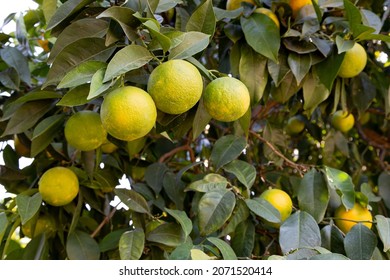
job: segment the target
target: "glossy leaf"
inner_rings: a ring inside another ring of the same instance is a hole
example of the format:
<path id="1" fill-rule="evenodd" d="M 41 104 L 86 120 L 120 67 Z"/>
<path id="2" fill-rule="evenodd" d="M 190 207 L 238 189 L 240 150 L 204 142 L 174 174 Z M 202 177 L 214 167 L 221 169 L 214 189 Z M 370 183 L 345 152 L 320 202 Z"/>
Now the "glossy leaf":
<path id="1" fill-rule="evenodd" d="M 235 198 L 234 194 L 230 191 L 224 190 L 214 191 L 205 193 L 200 200 L 198 205 L 199 213 L 199 226 L 200 234 L 204 236 L 208 235 L 218 230 L 230 217 L 233 211 L 235 204 Z"/>
<path id="2" fill-rule="evenodd" d="M 154 38 L 157 40 L 161 47 L 164 53 L 168 51 L 170 49 L 172 42 L 169 38 L 162 33 L 160 31 L 160 25 L 157 21 L 157 25 L 156 22 L 153 20 L 149 20 L 143 23 L 143 25 L 148 29 L 152 36 L 152 38 Z"/>
<path id="3" fill-rule="evenodd" d="M 163 179 L 165 174 L 168 170 L 167 166 L 165 164 L 156 162 L 158 163 L 154 163 L 147 167 L 146 171 L 145 172 L 145 179 L 148 185 L 154 190 L 155 194 L 159 194 L 163 186 Z"/>
<path id="4" fill-rule="evenodd" d="M 378 179 L 378 183 L 379 193 L 383 200 L 387 208 L 388 207 L 390 210 L 390 188 L 387 186 L 390 186 L 390 173 L 384 171 L 379 175 Z"/>
<path id="5" fill-rule="evenodd" d="M 91 81 L 91 80 L 93 76 L 98 70 L 106 67 L 108 65 L 104 62 L 98 61 L 87 61 L 85 62 L 80 64 L 66 74 L 57 87 L 58 88 L 68 88 L 78 86 Z"/>
<path id="6" fill-rule="evenodd" d="M 87 98 L 89 94 L 90 86 L 90 84 L 83 84 L 72 89 L 65 94 L 62 98 L 56 105 L 59 106 L 71 106 L 69 107 L 82 105 L 88 103 L 88 99 Z"/>
<path id="7" fill-rule="evenodd" d="M 380 239 L 382 241 L 383 245 L 383 251 L 386 252 L 390 250 L 390 219 L 381 215 L 377 215 L 375 216 L 376 224 L 376 228 L 377 228 Z"/>
<path id="8" fill-rule="evenodd" d="M 345 256 L 341 254 L 335 253 L 327 253 L 325 254 L 319 254 L 314 256 L 308 259 L 311 260 L 351 260 Z"/>
<path id="9" fill-rule="evenodd" d="M 4 235 L 7 229 L 8 225 L 8 220 L 5 212 L 1 212 L 0 215 L 0 242 L 2 242 L 3 238 Z"/>
<path id="10" fill-rule="evenodd" d="M 354 185 L 350 176 L 346 173 L 340 170 L 339 170 L 325 166 L 324 170 L 327 181 L 328 186 L 336 190 L 341 192 L 341 199 L 343 204 L 347 210 L 353 208 L 355 202 L 355 198 Z"/>
<path id="11" fill-rule="evenodd" d="M 338 54 L 337 55 L 336 51 L 333 51 L 333 53 L 324 60 L 314 66 L 314 73 L 318 75 L 320 82 L 330 91 L 332 90 L 333 84 L 336 78 L 345 54 L 346 53 Z"/>
<path id="12" fill-rule="evenodd" d="M 312 113 L 317 107 L 319 105 L 329 97 L 330 93 L 330 92 L 319 80 L 315 75 L 308 75 L 303 84 L 304 109 L 305 110 L 309 112 L 309 115 L 313 114 Z"/>
<path id="13" fill-rule="evenodd" d="M 140 213 L 149 213 L 150 211 L 149 206 L 143 196 L 132 190 L 124 189 L 115 189 L 115 193 L 120 199 L 122 203 L 123 203 L 133 211 Z"/>
<path id="14" fill-rule="evenodd" d="M 280 223 L 281 221 L 281 217 L 280 213 L 274 206 L 264 199 L 259 197 L 252 199 L 247 199 L 245 200 L 246 204 L 251 211 L 258 216 L 263 218 L 269 222 L 274 223 Z"/>
<path id="15" fill-rule="evenodd" d="M 105 68 L 101 68 L 93 75 L 91 80 L 89 93 L 87 99 L 90 100 L 96 98 L 110 88 L 111 84 L 110 82 L 104 83 L 103 81 L 106 70 Z"/>
<path id="16" fill-rule="evenodd" d="M 216 20 L 213 8 L 213 0 L 207 0 L 200 4 L 196 9 L 191 15 L 186 25 L 186 31 L 198 31 L 213 36 L 216 26 Z"/>
<path id="17" fill-rule="evenodd" d="M 30 72 L 27 59 L 18 49 L 13 47 L 5 46 L 0 50 L 0 54 L 3 61 L 10 67 L 14 68 L 18 74 L 21 80 L 30 85 L 31 81 Z"/>
<path id="18" fill-rule="evenodd" d="M 291 52 L 288 56 L 288 63 L 292 72 L 293 72 L 298 84 L 302 83 L 301 82 L 309 71 L 311 67 L 311 63 L 312 63 L 310 55 L 301 55 Z"/>
<path id="19" fill-rule="evenodd" d="M 226 189 L 228 182 L 226 178 L 218 174 L 216 174 L 210 173 L 212 174 L 207 174 L 203 179 L 192 182 L 185 190 L 186 191 L 191 191 L 204 192 L 208 192 L 218 190 L 222 190 Z"/>
<path id="20" fill-rule="evenodd" d="M 255 51 L 264 56 L 276 62 L 278 61 L 278 54 L 280 46 L 280 36 L 279 29 L 273 21 L 266 15 L 257 13 L 253 13 L 249 18 L 242 16 L 240 20 L 243 31 L 247 42 Z"/>
<path id="21" fill-rule="evenodd" d="M 116 53 L 109 63 L 104 77 L 103 82 L 107 82 L 115 77 L 130 71 L 141 67 L 150 61 L 153 57 L 149 51 L 144 47 L 136 45 L 131 45 L 122 49 Z"/>
<path id="22" fill-rule="evenodd" d="M 175 223 L 166 223 L 159 226 L 149 233 L 146 237 L 148 241 L 157 243 L 172 247 L 176 247 L 184 243 L 186 239 L 186 236 L 185 236 L 181 226 Z"/>
<path id="23" fill-rule="evenodd" d="M 206 126 L 211 120 L 212 118 L 205 108 L 202 97 L 200 101 L 199 101 L 193 122 L 193 130 L 192 135 L 193 133 L 193 139 L 196 139 L 204 130 Z"/>
<path id="24" fill-rule="evenodd" d="M 81 63 L 91 60 L 96 61 L 106 61 L 111 55 L 115 49 L 115 47 L 105 47 L 105 40 L 101 38 L 84 38 L 70 44 L 63 49 L 56 57 L 48 74 L 44 86 L 54 85 L 61 81 L 66 74 L 71 70 Z"/>
<path id="25" fill-rule="evenodd" d="M 278 102 L 282 103 L 286 103 L 293 96 L 298 92 L 301 87 L 296 81 L 295 77 L 291 71 L 289 71 L 280 82 L 279 86 L 275 87 L 276 86 L 272 86 L 271 90 L 271 94 L 274 99 Z"/>
<path id="26" fill-rule="evenodd" d="M 267 58 L 257 53 L 249 47 L 242 48 L 241 55 L 239 65 L 239 69 L 240 79 L 247 87 L 249 91 L 251 99 L 251 104 L 256 104 L 262 97 L 267 84 L 268 77 L 267 64 Z"/>
<path id="27" fill-rule="evenodd" d="M 129 228 L 122 228 L 118 230 L 115 230 L 107 234 L 99 243 L 100 252 L 106 252 L 112 250 L 117 249 L 119 245 L 119 241 L 121 237 L 125 232 L 129 231 Z"/>
<path id="28" fill-rule="evenodd" d="M 228 135 L 220 138 L 215 142 L 210 158 L 210 159 L 216 167 L 218 169 L 235 159 L 242 153 L 247 144 L 245 138 L 241 137 L 237 137 L 233 135 Z"/>
<path id="29" fill-rule="evenodd" d="M 343 234 L 336 226 L 332 225 L 325 225 L 321 230 L 321 246 L 335 253 L 339 253 L 340 254 L 345 255 L 344 244 L 344 239 Z"/>
<path id="30" fill-rule="evenodd" d="M 15 99 L 14 104 L 20 104 L 25 103 L 31 101 L 35 101 L 49 99 L 57 99 L 61 98 L 62 95 L 60 93 L 52 91 L 36 90 L 38 91 L 32 91 L 22 96 L 16 100 Z"/>
<path id="31" fill-rule="evenodd" d="M 52 63 L 58 54 L 67 46 L 81 39 L 86 38 L 98 38 L 102 37 L 106 33 L 108 28 L 108 24 L 106 21 L 93 18 L 86 18 L 75 21 L 65 28 L 58 37 L 53 47 L 50 51 L 50 55 L 47 63 Z"/>
<path id="32" fill-rule="evenodd" d="M 122 234 L 119 241 L 119 251 L 121 260 L 139 260 L 142 255 L 144 248 L 145 240 L 145 236 L 144 232 L 140 229 L 134 229 L 136 230 L 128 231 Z"/>
<path id="33" fill-rule="evenodd" d="M 250 189 L 253 185 L 255 181 L 256 177 L 256 170 L 254 166 L 244 161 L 240 160 L 234 160 L 224 166 L 223 165 L 223 169 L 228 172 L 234 174 L 237 178 L 246 188 Z"/>
<path id="34" fill-rule="evenodd" d="M 184 33 L 179 37 L 175 39 L 180 43 L 171 49 L 169 56 L 169 60 L 176 59 L 184 59 L 192 56 L 204 50 L 208 46 L 209 42 L 210 35 L 199 32 L 193 31 L 188 32 Z"/>
<path id="35" fill-rule="evenodd" d="M 68 236 L 66 244 L 66 251 L 67 255 L 70 260 L 99 260 L 100 256 L 100 251 L 98 243 L 88 234 L 85 232 L 76 230 Z"/>
<path id="36" fill-rule="evenodd" d="M 286 254 L 292 250 L 301 248 L 321 246 L 321 239 L 320 230 L 317 223 L 311 215 L 303 211 L 298 211 L 293 214 L 281 225 L 280 229 L 279 242 L 283 253 Z"/>
<path id="37" fill-rule="evenodd" d="M 191 233 L 193 227 L 192 222 L 184 211 L 176 210 L 165 208 L 165 211 L 170 215 L 174 217 L 177 222 L 181 225 L 182 229 L 183 230 L 186 237 Z"/>
<path id="38" fill-rule="evenodd" d="M 232 238 L 231 242 L 231 246 L 238 257 L 242 257 L 251 258 L 253 249 L 254 249 L 255 243 L 255 237 L 256 233 L 255 231 L 255 227 L 252 221 L 250 220 L 246 220 L 238 225 Z"/>
<path id="39" fill-rule="evenodd" d="M 207 240 L 216 246 L 220 251 L 222 255 L 224 260 L 236 260 L 237 258 L 236 254 L 235 253 L 231 247 L 224 241 L 220 239 L 213 237 L 208 237 Z"/>
<path id="40" fill-rule="evenodd" d="M 250 215 L 249 210 L 246 204 L 246 203 L 241 200 L 237 200 L 236 202 L 236 206 L 231 217 L 227 226 L 223 228 L 222 232 L 219 234 L 219 238 L 227 235 L 235 231 L 236 227 L 242 222 L 246 220 L 249 216 Z"/>
<path id="41" fill-rule="evenodd" d="M 191 253 L 193 246 L 192 240 L 189 238 L 187 238 L 186 242 L 176 247 L 172 252 L 169 257 L 169 260 L 190 260 L 191 258 Z"/>
<path id="42" fill-rule="evenodd" d="M 347 257 L 353 260 L 370 260 L 376 247 L 377 243 L 377 239 L 375 234 L 369 229 L 364 225 L 359 223 L 352 227 L 352 228 L 347 234 L 344 240 L 344 245 Z"/>
<path id="43" fill-rule="evenodd" d="M 85 6 L 93 2 L 95 0 L 69 0 L 59 7 L 51 18 L 51 19 L 47 26 L 47 30 L 51 30 L 52 29 L 61 23 L 66 19 L 79 10 Z"/>
<path id="44" fill-rule="evenodd" d="M 23 194 L 19 194 L 16 198 L 16 204 L 18 208 L 18 212 L 21 218 L 21 221 L 23 225 L 27 222 L 37 213 L 40 208 L 42 201 L 42 197 L 40 193 L 39 192 L 31 196 L 31 197 Z"/>
<path id="45" fill-rule="evenodd" d="M 315 220 L 319 223 L 322 221 L 325 215 L 330 197 L 329 191 L 325 180 L 322 173 L 315 170 L 316 169 L 312 169 L 307 173 L 305 174 L 300 184 L 298 191 L 298 195 L 299 209 L 307 212 L 312 215 Z"/>
<path id="46" fill-rule="evenodd" d="M 190 252 L 191 256 L 191 260 L 208 260 L 212 259 L 211 257 L 199 249 L 191 249 Z"/>

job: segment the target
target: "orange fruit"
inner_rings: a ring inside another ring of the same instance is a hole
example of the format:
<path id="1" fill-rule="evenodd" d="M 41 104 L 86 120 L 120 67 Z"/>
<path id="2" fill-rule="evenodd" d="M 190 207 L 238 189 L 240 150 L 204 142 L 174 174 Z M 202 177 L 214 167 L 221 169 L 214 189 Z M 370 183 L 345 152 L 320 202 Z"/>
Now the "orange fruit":
<path id="1" fill-rule="evenodd" d="M 109 134 L 118 139 L 126 141 L 131 141 L 142 137 L 149 133 L 155 124 L 157 116 L 157 110 L 152 98 L 147 92 L 137 87 L 131 86 L 127 86 L 116 89 L 106 95 L 102 104 L 100 114 L 103 126 Z"/>
<path id="2" fill-rule="evenodd" d="M 64 133 L 65 131 L 65 137 L 68 143 L 75 148 L 82 151 L 88 151 L 93 150 L 97 148 L 102 145 L 105 141 L 107 136 L 107 132 L 103 127 L 99 114 L 95 112 L 86 110 L 78 112 L 70 117 L 65 126 Z"/>
<path id="3" fill-rule="evenodd" d="M 365 226 L 371 229 L 372 225 L 372 220 L 373 220 L 371 212 L 366 208 L 362 206 L 358 203 L 355 203 L 352 209 L 347 211 L 344 205 L 339 206 L 335 211 L 335 223 L 338 228 L 346 234 L 350 231 L 353 226 L 360 222 Z"/>
<path id="4" fill-rule="evenodd" d="M 338 130 L 344 133 L 345 133 L 352 129 L 354 125 L 355 121 L 354 116 L 351 114 L 347 112 L 340 110 L 339 110 L 335 112 L 332 117 L 331 120 L 332 125 Z"/>
<path id="5" fill-rule="evenodd" d="M 163 112 L 170 114 L 180 114 L 185 112 L 192 108 L 199 100 L 202 94 L 203 88 L 203 79 L 197 68 L 187 61 L 181 60 L 170 60 L 156 67 L 152 72 L 149 78 L 147 86 L 147 91 L 153 99 L 158 109 Z"/>
<path id="6" fill-rule="evenodd" d="M 260 198 L 262 198 L 269 202 L 271 204 L 279 211 L 281 219 L 281 223 L 272 223 L 267 222 L 267 224 L 273 227 L 278 228 L 279 228 L 281 224 L 282 223 L 291 215 L 292 211 L 292 205 L 293 207 L 292 201 L 290 197 L 285 191 L 278 189 L 269 189 L 265 191 L 260 195 Z"/>
<path id="7" fill-rule="evenodd" d="M 363 47 L 359 44 L 355 43 L 352 48 L 346 51 L 345 54 L 343 61 L 339 69 L 338 76 L 344 78 L 351 78 L 356 76 L 360 73 L 362 72 L 366 65 L 367 61 L 367 54 Z"/>
<path id="8" fill-rule="evenodd" d="M 76 175 L 71 169 L 63 167 L 53 167 L 45 172 L 41 177 L 38 183 L 39 187 L 39 191 L 42 197 L 43 201 L 51 205 L 56 206 L 62 206 L 67 204 L 71 202 L 77 195 L 79 191 L 79 183 L 78 179 Z"/>
<path id="9" fill-rule="evenodd" d="M 243 116 L 247 111 L 250 105 L 250 95 L 248 90 L 244 83 L 237 79 L 230 77 L 222 77 L 214 80 L 207 85 L 203 98 L 204 105 L 207 111 L 214 119 L 225 122 L 229 122 L 237 120 Z"/>
<path id="10" fill-rule="evenodd" d="M 312 1 L 310 0 L 290 0 L 289 4 L 292 10 L 294 18 L 297 15 L 301 8 L 307 5 L 312 5 Z M 317 0 L 316 1 L 317 3 Z"/>

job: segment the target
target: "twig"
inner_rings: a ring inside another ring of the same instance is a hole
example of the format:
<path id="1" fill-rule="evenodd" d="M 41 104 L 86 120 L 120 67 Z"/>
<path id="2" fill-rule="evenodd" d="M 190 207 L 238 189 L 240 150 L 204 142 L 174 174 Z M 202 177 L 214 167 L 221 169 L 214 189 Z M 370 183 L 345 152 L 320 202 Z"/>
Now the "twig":
<path id="1" fill-rule="evenodd" d="M 115 213 L 117 209 L 117 207 L 114 207 L 111 212 L 107 215 L 95 230 L 90 236 L 93 238 L 98 234 L 105 224 L 107 224 L 111 219 Z"/>
<path id="2" fill-rule="evenodd" d="M 307 170 L 307 168 L 300 164 L 295 163 L 286 157 L 279 151 L 268 141 L 255 132 L 251 130 L 250 133 L 258 139 L 265 144 L 277 155 L 281 158 L 283 159 L 286 164 L 287 165 L 297 170 L 302 177 Z"/>
<path id="3" fill-rule="evenodd" d="M 171 157 L 177 153 L 181 151 L 188 151 L 190 154 L 191 163 L 195 161 L 195 157 L 194 152 L 191 147 L 187 144 L 186 145 L 180 146 L 175 148 L 161 156 L 158 162 L 161 163 L 165 162 L 167 159 Z"/>

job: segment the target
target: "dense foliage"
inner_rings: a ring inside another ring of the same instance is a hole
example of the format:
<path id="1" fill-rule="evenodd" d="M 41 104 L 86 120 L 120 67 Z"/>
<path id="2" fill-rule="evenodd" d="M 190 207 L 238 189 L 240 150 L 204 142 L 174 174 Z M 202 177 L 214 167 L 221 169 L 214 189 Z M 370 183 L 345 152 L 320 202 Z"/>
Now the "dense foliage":
<path id="1" fill-rule="evenodd" d="M 16 31 L 10 34 L 0 33 L 0 130 L 1 150 L 5 164 L 0 167 L 0 182 L 10 195 L 0 202 L 0 251 L 2 259 L 240 259 L 390 259 L 390 115 L 389 42 L 389 1 L 318 0 L 294 17 L 288 1 L 254 0 L 258 5 L 271 9 L 278 17 L 280 28 L 265 14 L 255 13 L 253 5 L 245 3 L 237 10 L 227 11 L 225 0 L 130 0 L 126 1 L 88 0 L 35 0 L 40 6 L 23 14 L 10 15 L 5 22 L 16 21 Z M 128 142 L 108 137 L 118 148 L 107 151 L 100 147 L 92 151 L 80 152 L 65 142 L 64 127 L 69 117 L 81 110 L 99 111 L 104 98 L 111 90 L 130 84 L 145 90 L 150 73 L 163 61 L 182 58 L 196 66 L 202 75 L 205 86 L 215 78 L 230 75 L 238 78 L 248 87 L 251 97 L 251 109 L 238 121 L 225 123 L 211 119 L 200 100 L 192 109 L 179 115 L 158 113 L 156 125 L 146 137 Z M 64 206 L 57 207 L 43 203 L 37 184 L 44 171 L 55 166 L 69 167 L 76 173 L 80 183 L 80 192 L 76 199 Z M 360 223 L 345 235 L 334 224 L 334 211 L 341 203 L 349 210 L 356 202 L 369 208 L 374 218 L 371 230 Z M 354 45 L 358 41 L 367 52 L 368 62 L 363 72 L 352 78 L 341 78 L 337 75 L 346 51 Z M 280 213 L 259 195 L 270 187 L 285 190 L 293 200 L 293 213 L 278 229 L 269 225 L 280 221 Z M 49 216 L 55 223 L 51 231 L 38 234 L 24 247 L 18 240 L 28 234 L 19 228 L 28 223 L 36 224 L 40 216 Z M 343 133 L 332 126 L 332 114 L 338 110 L 352 112 L 355 121 L 352 129 Z M 305 125 L 301 129 L 285 129 L 292 116 Z M 35 158 L 30 165 L 21 169 L 19 165 L 21 156 Z M 118 185 L 123 175 L 130 181 L 130 189 Z"/>

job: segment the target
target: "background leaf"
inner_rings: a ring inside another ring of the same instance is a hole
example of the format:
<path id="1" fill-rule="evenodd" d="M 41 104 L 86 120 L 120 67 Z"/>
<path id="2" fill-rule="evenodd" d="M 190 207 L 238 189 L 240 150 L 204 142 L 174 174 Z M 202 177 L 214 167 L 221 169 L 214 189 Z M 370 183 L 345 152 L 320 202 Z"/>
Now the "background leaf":
<path id="1" fill-rule="evenodd" d="M 223 169 L 228 172 L 234 174 L 237 178 L 246 188 L 250 189 L 254 183 L 256 178 L 256 170 L 254 166 L 244 161 L 240 160 L 234 160 L 229 163 L 223 166 Z"/>
<path id="2" fill-rule="evenodd" d="M 125 204 L 127 206 L 132 210 L 139 213 L 149 213 L 150 211 L 149 206 L 143 196 L 142 196 L 133 190 L 123 189 L 115 189 L 115 194 L 120 198 L 121 202 Z"/>
<path id="3" fill-rule="evenodd" d="M 245 202 L 249 209 L 258 216 L 263 218 L 269 222 L 274 223 L 279 223 L 281 222 L 281 218 L 280 213 L 274 206 L 264 199 L 259 197 L 252 199 L 246 199 Z"/>
<path id="4" fill-rule="evenodd" d="M 145 236 L 143 231 L 139 229 L 134 229 L 136 230 L 128 231 L 126 232 L 121 235 L 119 242 L 119 251 L 121 260 L 139 260 L 143 252 L 144 248 L 145 240 Z"/>
<path id="5" fill-rule="evenodd" d="M 381 242 L 382 240 L 383 246 L 383 251 L 386 252 L 390 250 L 390 219 L 385 217 L 381 215 L 376 215 L 375 217 L 377 224 L 376 222 L 376 227 L 378 231 Z"/>
<path id="6" fill-rule="evenodd" d="M 228 135 L 220 138 L 215 142 L 210 158 L 210 159 L 216 167 L 218 169 L 238 157 L 246 146 L 246 142 L 245 138 L 241 137 L 237 137 L 232 135 Z"/>
<path id="7" fill-rule="evenodd" d="M 213 237 L 208 237 L 207 240 L 212 243 L 219 249 L 222 254 L 224 260 L 236 260 L 237 258 L 232 248 L 224 241 L 220 239 Z"/>
<path id="8" fill-rule="evenodd" d="M 68 236 L 66 244 L 66 250 L 69 260 L 99 260 L 100 256 L 100 251 L 98 243 L 88 234 L 84 232 L 76 230 Z"/>
<path id="9" fill-rule="evenodd" d="M 18 212 L 21 218 L 21 221 L 23 225 L 28 221 L 39 211 L 42 201 L 42 197 L 39 192 L 31 196 L 31 197 L 23 194 L 19 194 L 16 198 L 16 204 L 18 207 Z"/>

